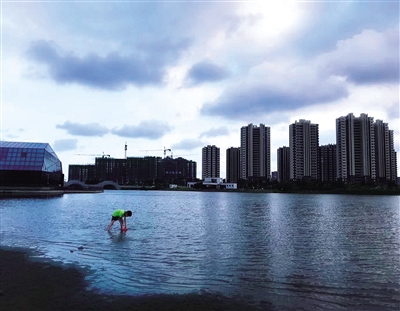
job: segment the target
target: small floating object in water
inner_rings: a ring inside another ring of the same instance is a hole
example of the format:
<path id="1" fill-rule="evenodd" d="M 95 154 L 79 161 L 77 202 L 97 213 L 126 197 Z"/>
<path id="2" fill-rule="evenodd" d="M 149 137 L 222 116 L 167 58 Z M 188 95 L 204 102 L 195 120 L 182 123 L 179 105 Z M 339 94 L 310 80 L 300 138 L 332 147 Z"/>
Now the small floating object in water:
<path id="1" fill-rule="evenodd" d="M 82 246 L 78 247 L 79 250 L 83 250 L 84 248 L 85 247 Z"/>
<path id="2" fill-rule="evenodd" d="M 75 251 L 71 250 L 70 249 L 70 253 L 73 253 Z"/>
<path id="3" fill-rule="evenodd" d="M 122 228 L 121 231 L 124 232 L 128 231 L 128 228 Z"/>

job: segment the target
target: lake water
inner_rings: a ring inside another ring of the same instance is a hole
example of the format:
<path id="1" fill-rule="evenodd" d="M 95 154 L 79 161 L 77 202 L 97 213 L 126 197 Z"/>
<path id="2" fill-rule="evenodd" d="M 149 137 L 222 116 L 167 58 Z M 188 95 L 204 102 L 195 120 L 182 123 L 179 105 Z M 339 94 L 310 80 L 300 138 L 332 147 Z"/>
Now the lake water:
<path id="1" fill-rule="evenodd" d="M 268 302 L 283 310 L 398 310 L 400 305 L 400 196 L 315 195 L 205 192 L 145 191 L 118 191 L 108 190 L 100 194 L 67 194 L 61 197 L 45 199 L 1 199 L 1 246 L 25 247 L 33 249 L 39 258 L 51 259 L 61 264 L 77 266 L 87 271 L 90 288 L 100 292 L 136 295 L 159 293 L 215 292 L 231 297 L 242 297 L 255 303 Z M 118 221 L 109 233 L 106 228 L 115 209 L 133 210 L 133 217 L 127 219 L 129 231 L 120 234 Z"/>

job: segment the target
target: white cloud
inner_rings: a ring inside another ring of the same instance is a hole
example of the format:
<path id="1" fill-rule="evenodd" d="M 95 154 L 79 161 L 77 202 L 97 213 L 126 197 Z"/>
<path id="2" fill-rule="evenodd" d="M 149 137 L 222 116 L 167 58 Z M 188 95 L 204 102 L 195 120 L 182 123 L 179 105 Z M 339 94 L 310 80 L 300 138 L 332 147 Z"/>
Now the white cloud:
<path id="1" fill-rule="evenodd" d="M 351 38 L 339 41 L 335 50 L 322 56 L 321 61 L 332 74 L 340 75 L 347 78 L 348 81 L 359 84 L 399 83 L 399 29 L 390 29 L 384 32 L 379 32 L 372 30 L 365 30 Z"/>
<path id="2" fill-rule="evenodd" d="M 72 135 L 83 136 L 97 136 L 101 137 L 108 133 L 109 133 L 109 131 L 106 127 L 101 125 L 98 123 L 94 123 L 82 124 L 74 122 L 67 121 L 63 123 L 65 124 L 57 124 L 56 127 L 57 128 L 66 130 L 68 134 Z"/>
<path id="3" fill-rule="evenodd" d="M 201 173 L 201 148 L 208 144 L 218 145 L 223 155 L 226 148 L 240 145 L 240 126 L 263 123 L 271 127 L 272 157 L 276 160 L 276 148 L 288 144 L 288 125 L 301 118 L 320 124 L 320 133 L 326 142 L 334 142 L 333 129 L 335 118 L 348 113 L 365 113 L 388 122 L 399 140 L 398 40 L 398 3 L 366 3 L 238 2 L 137 3 L 3 3 L 3 73 L 2 89 L 3 99 L 2 116 L 3 138 L 24 141 L 54 142 L 76 138 L 76 153 L 97 154 L 104 152 L 114 157 L 124 157 L 124 142 L 128 142 L 128 156 L 144 156 L 139 150 L 158 150 L 166 146 L 178 154 L 197 154 L 190 158 L 198 162 L 198 177 Z M 139 72 L 111 75 L 108 69 L 114 63 L 105 61 L 114 52 L 132 72 L 132 63 L 139 64 L 144 75 L 155 68 L 162 68 L 160 84 L 141 86 L 125 79 Z M 22 55 L 34 40 L 52 41 L 59 44 L 57 63 L 43 62 L 44 67 Z M 57 83 L 53 69 L 64 74 L 83 64 L 94 64 L 88 61 L 91 54 L 98 58 L 97 75 L 106 68 L 106 74 L 90 81 L 78 74 L 63 84 Z M 207 76 L 193 75 L 199 83 L 185 89 L 185 79 L 191 68 L 206 60 L 213 64 L 208 69 L 221 69 L 229 75 L 213 75 L 213 83 L 201 83 Z M 74 156 L 68 149 L 60 154 L 66 172 L 70 163 L 85 163 L 91 159 Z M 122 76 L 119 92 L 112 91 L 112 87 L 102 87 L 101 80 L 109 82 Z M 42 79 L 31 79 L 34 72 L 39 72 Z M 73 54 L 74 63 L 64 61 Z M 224 136 L 213 135 L 213 131 L 223 132 Z M 112 23 L 104 23 L 110 16 L 114 17 Z M 75 65 L 68 68 L 61 67 L 67 64 Z M 221 160 L 221 173 L 225 170 Z"/>

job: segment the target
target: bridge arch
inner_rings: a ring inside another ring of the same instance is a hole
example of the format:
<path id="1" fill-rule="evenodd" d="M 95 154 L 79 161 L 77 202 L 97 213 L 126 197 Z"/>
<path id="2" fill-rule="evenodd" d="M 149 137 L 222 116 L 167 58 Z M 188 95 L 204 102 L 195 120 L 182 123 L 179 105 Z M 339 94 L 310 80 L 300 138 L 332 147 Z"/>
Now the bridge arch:
<path id="1" fill-rule="evenodd" d="M 70 180 L 64 184 L 64 187 L 67 188 L 73 186 L 78 187 L 82 189 L 84 189 L 88 188 L 88 185 L 78 180 Z"/>
<path id="2" fill-rule="evenodd" d="M 82 182 L 78 180 L 70 180 L 64 184 L 65 189 L 66 188 L 70 188 L 75 187 L 73 188 L 87 189 L 91 187 L 107 189 L 113 189 L 120 190 L 121 188 L 118 184 L 112 181 L 104 181 L 97 184 L 91 184 L 89 185 Z"/>
<path id="3" fill-rule="evenodd" d="M 122 189 L 121 188 L 118 184 L 112 181 L 104 181 L 102 182 L 101 182 L 95 185 L 95 186 L 103 188 L 108 188 L 108 189 L 112 188 L 118 190 Z"/>

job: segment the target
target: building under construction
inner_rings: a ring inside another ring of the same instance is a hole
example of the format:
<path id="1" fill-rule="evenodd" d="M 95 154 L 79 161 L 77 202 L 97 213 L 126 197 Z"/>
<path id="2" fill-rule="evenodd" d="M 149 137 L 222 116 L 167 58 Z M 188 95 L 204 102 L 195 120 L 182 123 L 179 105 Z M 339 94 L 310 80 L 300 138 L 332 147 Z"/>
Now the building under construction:
<path id="1" fill-rule="evenodd" d="M 81 165 L 69 165 L 69 180 L 78 180 L 90 184 L 95 184 L 104 181 L 113 181 L 120 185 L 141 185 L 174 184 L 186 186 L 187 182 L 192 182 L 197 180 L 196 173 L 197 169 L 196 162 L 179 157 L 178 158 L 166 157 L 163 158 L 151 156 L 139 157 L 129 157 L 122 159 L 118 159 L 104 156 L 95 158 L 95 164 Z"/>

